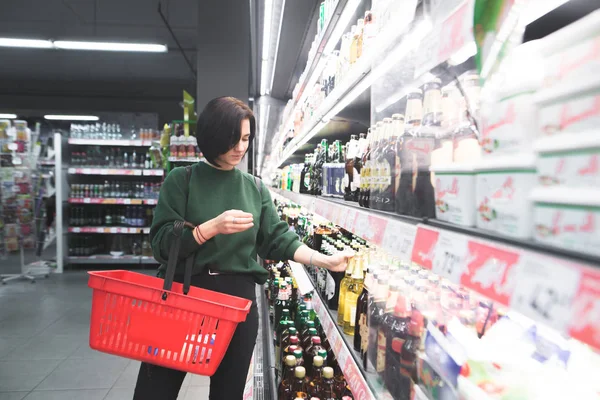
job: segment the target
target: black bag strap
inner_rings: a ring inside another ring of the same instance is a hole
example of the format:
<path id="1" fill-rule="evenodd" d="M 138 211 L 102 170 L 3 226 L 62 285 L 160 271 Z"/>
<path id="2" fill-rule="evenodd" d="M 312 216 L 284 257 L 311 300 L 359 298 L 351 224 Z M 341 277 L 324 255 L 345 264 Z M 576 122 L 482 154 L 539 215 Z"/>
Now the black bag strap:
<path id="1" fill-rule="evenodd" d="M 163 292 L 162 299 L 166 302 L 167 296 L 166 291 L 171 291 L 178 259 L 178 256 L 181 245 L 181 237 L 186 223 L 183 221 L 174 221 L 173 234 L 176 238 L 169 252 L 167 263 L 167 268 L 163 288 L 166 292 Z M 187 296 L 191 283 L 191 278 L 194 258 L 192 254 L 186 260 L 185 265 L 183 293 Z M 189 187 L 192 171 L 192 166 L 185 166 L 188 190 L 186 196 L 186 200 L 189 196 Z"/>
<path id="2" fill-rule="evenodd" d="M 253 176 L 253 177 L 259 193 L 261 201 L 261 213 L 259 223 L 261 224 L 258 226 L 262 226 L 262 218 L 263 220 L 262 207 L 263 196 L 262 193 L 262 180 L 259 178 L 255 176 Z"/>

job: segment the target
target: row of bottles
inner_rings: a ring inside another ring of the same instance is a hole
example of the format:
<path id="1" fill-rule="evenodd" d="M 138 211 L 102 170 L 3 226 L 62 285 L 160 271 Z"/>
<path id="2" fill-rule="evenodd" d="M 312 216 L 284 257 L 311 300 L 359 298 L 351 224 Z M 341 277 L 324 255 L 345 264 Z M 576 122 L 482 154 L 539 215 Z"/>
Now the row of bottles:
<path id="1" fill-rule="evenodd" d="M 310 293 L 303 297 L 298 295 L 298 291 L 288 264 L 284 263 L 276 263 L 267 265 L 270 273 L 265 288 L 270 310 L 270 319 L 272 323 L 275 347 L 275 367 L 279 384 L 278 393 L 280 400 L 293 400 L 297 398 L 334 399 L 348 400 L 353 398 L 327 338 L 312 306 L 312 297 Z"/>
<path id="2" fill-rule="evenodd" d="M 138 206 L 118 207 L 112 206 L 104 208 L 92 207 L 71 207 L 69 210 L 69 218 L 68 222 L 70 226 L 121 226 L 146 227 L 151 225 L 154 211 L 153 208 Z"/>
<path id="3" fill-rule="evenodd" d="M 103 184 L 70 184 L 71 193 L 69 197 L 76 198 L 118 198 L 141 199 L 157 199 L 159 194 L 161 184 L 157 182 L 137 182 L 111 181 L 105 180 Z"/>
<path id="4" fill-rule="evenodd" d="M 135 149 L 128 150 L 118 147 L 94 146 L 87 146 L 85 150 L 71 153 L 71 166 L 97 167 L 114 168 L 142 168 L 146 169 L 159 168 L 155 163 L 149 152 L 141 152 Z"/>
<path id="5" fill-rule="evenodd" d="M 106 255 L 110 254 L 114 256 L 126 255 L 152 257 L 152 250 L 148 234 L 142 237 L 129 235 L 73 235 L 69 240 L 68 252 L 70 257 L 83 257 L 95 255 Z"/>

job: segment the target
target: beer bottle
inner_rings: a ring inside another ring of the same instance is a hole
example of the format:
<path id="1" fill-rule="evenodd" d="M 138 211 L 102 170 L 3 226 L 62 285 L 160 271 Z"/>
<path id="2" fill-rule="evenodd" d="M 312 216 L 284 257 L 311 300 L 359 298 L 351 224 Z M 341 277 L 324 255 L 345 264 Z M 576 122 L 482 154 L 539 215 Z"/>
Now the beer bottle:
<path id="1" fill-rule="evenodd" d="M 370 299 L 369 306 L 368 322 L 369 332 L 368 347 L 367 354 L 372 365 L 377 369 L 378 364 L 377 359 L 378 352 L 377 351 L 379 326 L 385 313 L 385 310 L 389 287 L 388 278 L 388 274 L 383 274 L 378 276 L 377 290 L 372 299 Z"/>
<path id="2" fill-rule="evenodd" d="M 367 316 L 368 308 L 368 303 L 369 287 L 372 281 L 372 275 L 370 270 L 368 267 L 364 278 L 363 289 L 357 301 L 356 318 L 355 322 L 354 341 L 353 343 L 355 352 L 366 352 L 366 342 L 363 346 L 363 341 L 367 342 L 368 338 Z"/>
<path id="3" fill-rule="evenodd" d="M 344 332 L 348 335 L 354 335 L 354 331 L 356 316 L 358 298 L 362 292 L 363 286 L 363 262 L 362 255 L 359 255 L 355 257 L 356 259 L 355 264 L 350 283 L 349 284 L 345 296 L 344 322 L 343 326 Z"/>
<path id="4" fill-rule="evenodd" d="M 337 324 L 343 327 L 344 322 L 345 302 L 345 298 L 348 287 L 352 279 L 352 274 L 354 269 L 355 263 L 355 257 L 352 257 L 349 261 L 347 268 L 345 272 L 345 277 L 341 280 L 340 285 L 339 294 L 338 309 Z"/>

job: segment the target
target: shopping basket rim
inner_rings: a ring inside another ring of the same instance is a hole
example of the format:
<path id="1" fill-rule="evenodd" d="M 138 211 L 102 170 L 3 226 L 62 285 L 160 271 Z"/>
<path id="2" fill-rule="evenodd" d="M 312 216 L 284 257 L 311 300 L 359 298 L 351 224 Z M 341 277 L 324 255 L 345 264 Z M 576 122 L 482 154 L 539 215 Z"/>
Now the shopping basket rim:
<path id="1" fill-rule="evenodd" d="M 113 272 L 123 272 L 144 275 L 138 272 L 120 269 L 117 270 L 87 271 L 88 275 L 116 282 L 132 285 L 139 287 L 158 291 L 180 296 L 186 297 L 221 307 L 226 307 L 233 310 L 242 311 L 248 313 L 252 305 L 252 301 L 239 296 L 235 296 L 198 287 L 195 288 L 197 289 L 205 291 L 218 293 L 225 296 L 235 297 L 240 299 L 246 301 L 246 305 L 242 308 L 230 305 L 225 305 L 212 300 L 196 298 L 197 297 L 190 297 L 187 295 L 170 290 L 166 290 L 162 288 L 157 288 L 142 284 L 141 283 L 124 281 L 114 277 L 104 275 Z M 160 279 L 155 277 L 150 276 L 151 278 Z"/>

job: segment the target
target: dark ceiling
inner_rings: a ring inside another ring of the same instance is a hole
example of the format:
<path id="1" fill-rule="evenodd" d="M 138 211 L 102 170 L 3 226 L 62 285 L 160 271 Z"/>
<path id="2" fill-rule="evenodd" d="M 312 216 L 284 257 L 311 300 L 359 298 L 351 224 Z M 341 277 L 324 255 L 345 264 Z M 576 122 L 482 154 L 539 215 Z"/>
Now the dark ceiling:
<path id="1" fill-rule="evenodd" d="M 16 37 L 20 38 L 142 42 L 167 44 L 170 52 L 162 54 L 123 53 L 0 48 L 0 110 L 5 112 L 23 110 L 86 112 L 91 111 L 157 112 L 160 122 L 181 118 L 180 100 L 184 89 L 195 95 L 196 85 L 190 70 L 158 13 L 159 0 L 1 0 L 0 37 Z M 289 1 L 285 2 L 284 20 L 272 91 L 273 97 L 286 101 L 305 65 L 308 51 L 316 30 L 316 0 Z M 161 7 L 176 36 L 194 66 L 197 61 L 198 21 L 205 17 L 198 15 L 199 0 L 161 0 Z M 255 0 L 260 12 L 253 14 L 257 18 L 256 31 L 262 37 L 262 7 L 265 0 Z M 206 57 L 219 57 L 219 54 L 205 54 Z M 281 10 L 282 0 L 275 0 Z M 275 6 L 274 17 L 280 16 Z"/>

